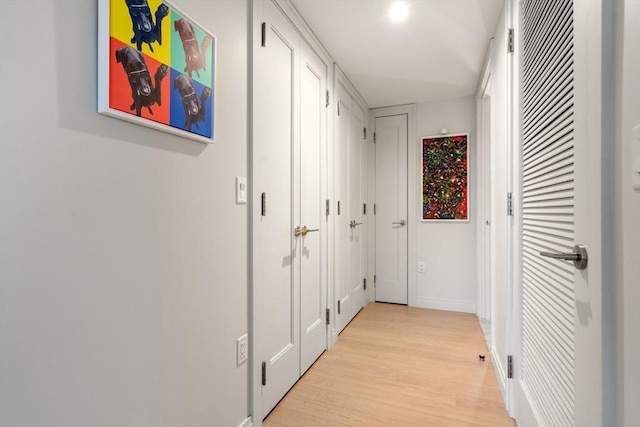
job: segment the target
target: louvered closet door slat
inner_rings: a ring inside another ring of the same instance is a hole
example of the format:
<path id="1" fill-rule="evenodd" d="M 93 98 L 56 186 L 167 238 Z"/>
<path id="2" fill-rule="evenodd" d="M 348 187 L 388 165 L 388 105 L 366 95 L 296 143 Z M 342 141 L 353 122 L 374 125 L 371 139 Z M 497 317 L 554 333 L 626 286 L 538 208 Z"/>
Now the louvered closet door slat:
<path id="1" fill-rule="evenodd" d="M 575 417 L 575 343 L 573 266 L 569 263 L 541 257 L 539 252 L 571 252 L 574 240 L 574 135 L 573 0 L 525 0 L 522 9 L 523 46 L 522 57 L 522 121 L 523 125 L 522 194 L 522 313 L 523 343 L 522 378 L 543 424 L 556 427 L 571 426 Z"/>

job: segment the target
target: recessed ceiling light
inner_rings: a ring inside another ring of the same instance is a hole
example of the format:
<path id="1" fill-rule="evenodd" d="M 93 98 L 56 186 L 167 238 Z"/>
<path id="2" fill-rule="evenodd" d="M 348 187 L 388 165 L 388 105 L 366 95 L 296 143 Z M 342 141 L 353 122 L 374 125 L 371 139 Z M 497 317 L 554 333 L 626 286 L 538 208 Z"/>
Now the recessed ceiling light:
<path id="1" fill-rule="evenodd" d="M 408 15 L 408 6 L 405 2 L 401 1 L 397 1 L 392 4 L 389 9 L 389 16 L 392 21 L 396 22 L 404 20 Z"/>

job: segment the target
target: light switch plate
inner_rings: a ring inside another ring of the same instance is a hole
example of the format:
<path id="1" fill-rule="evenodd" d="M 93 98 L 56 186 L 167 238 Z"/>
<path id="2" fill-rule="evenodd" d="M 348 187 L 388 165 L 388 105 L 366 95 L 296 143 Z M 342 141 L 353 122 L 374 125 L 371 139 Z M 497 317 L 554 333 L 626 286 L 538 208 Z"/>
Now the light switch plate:
<path id="1" fill-rule="evenodd" d="M 247 186 L 247 177 L 236 177 L 236 204 L 247 204 L 247 195 L 248 191 Z"/>
<path id="2" fill-rule="evenodd" d="M 632 181 L 633 189 L 640 192 L 640 125 L 636 125 L 632 130 L 631 152 L 632 154 L 631 158 L 632 164 Z"/>

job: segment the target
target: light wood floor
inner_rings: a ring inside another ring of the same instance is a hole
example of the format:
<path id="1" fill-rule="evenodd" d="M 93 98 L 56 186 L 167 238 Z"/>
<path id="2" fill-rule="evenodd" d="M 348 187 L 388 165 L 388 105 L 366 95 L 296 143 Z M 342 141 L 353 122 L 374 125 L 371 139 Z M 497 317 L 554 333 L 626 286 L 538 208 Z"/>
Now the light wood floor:
<path id="1" fill-rule="evenodd" d="M 328 426 L 480 426 L 495 427 L 516 425 L 506 412 L 484 339 L 477 319 L 474 315 L 373 303 L 365 307 L 339 336 L 338 343 L 323 354 L 264 421 L 266 427 L 288 426 L 293 427 Z M 479 353 L 486 356 L 486 362 L 479 361 Z"/>

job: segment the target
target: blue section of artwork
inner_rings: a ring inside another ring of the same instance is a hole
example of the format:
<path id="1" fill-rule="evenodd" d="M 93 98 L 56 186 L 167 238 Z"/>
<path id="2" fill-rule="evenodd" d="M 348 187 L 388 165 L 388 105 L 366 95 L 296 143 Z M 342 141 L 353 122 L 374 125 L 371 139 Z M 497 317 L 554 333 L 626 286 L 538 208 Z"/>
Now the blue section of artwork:
<path id="1" fill-rule="evenodd" d="M 177 128 L 210 138 L 213 138 L 213 125 L 212 121 L 213 113 L 213 99 L 214 95 L 211 89 L 194 80 L 187 75 L 180 72 L 172 68 L 170 78 L 170 97 L 171 101 L 170 118 L 170 125 Z"/>

